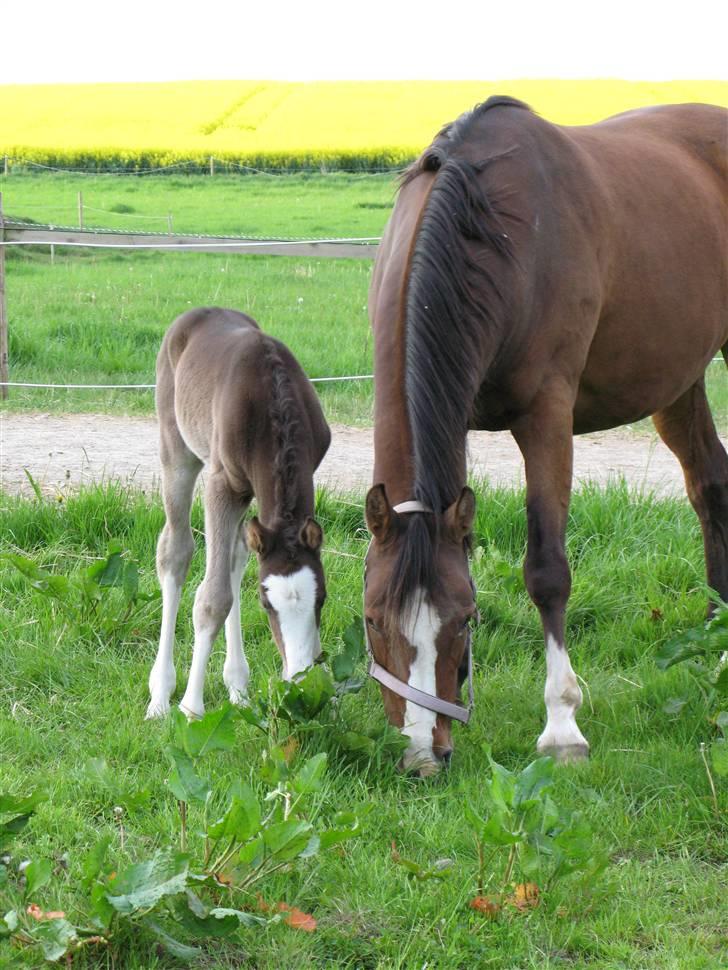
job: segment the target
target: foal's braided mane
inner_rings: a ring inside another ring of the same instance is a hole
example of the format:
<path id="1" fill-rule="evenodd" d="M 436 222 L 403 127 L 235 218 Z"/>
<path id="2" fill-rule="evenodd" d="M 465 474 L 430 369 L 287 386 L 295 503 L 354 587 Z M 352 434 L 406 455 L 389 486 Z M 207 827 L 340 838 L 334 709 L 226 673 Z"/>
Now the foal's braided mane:
<path id="1" fill-rule="evenodd" d="M 276 514 L 283 524 L 282 535 L 286 549 L 291 551 L 296 543 L 298 531 L 295 514 L 299 498 L 298 479 L 298 449 L 300 441 L 300 416 L 298 404 L 290 377 L 277 345 L 273 339 L 266 337 L 263 342 L 263 354 L 265 366 L 270 380 L 269 418 L 276 447 L 273 465 L 274 491 Z"/>
<path id="2" fill-rule="evenodd" d="M 497 346 L 503 319 L 503 294 L 495 277 L 475 256 L 477 249 L 487 248 L 507 259 L 512 253 L 495 208 L 477 176 L 502 153 L 474 164 L 457 151 L 471 135 L 476 122 L 488 111 L 499 106 L 529 110 L 523 103 L 504 96 L 490 99 L 443 128 L 433 143 L 403 175 L 402 186 L 423 172 L 437 172 L 421 217 L 420 226 L 410 257 L 405 304 L 406 382 L 408 414 L 413 445 L 414 482 L 412 495 L 437 514 L 415 513 L 407 516 L 406 530 L 393 571 L 387 609 L 392 619 L 406 611 L 417 587 L 431 594 L 437 584 L 435 554 L 439 514 L 456 500 L 463 485 L 464 443 L 473 402 L 493 348 Z"/>

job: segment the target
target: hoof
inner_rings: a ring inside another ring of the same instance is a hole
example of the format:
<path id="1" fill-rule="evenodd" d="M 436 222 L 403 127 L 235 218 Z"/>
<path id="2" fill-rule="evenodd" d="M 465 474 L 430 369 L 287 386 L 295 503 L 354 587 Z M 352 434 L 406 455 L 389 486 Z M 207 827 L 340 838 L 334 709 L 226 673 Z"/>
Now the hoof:
<path id="1" fill-rule="evenodd" d="M 248 697 L 247 690 L 234 688 L 230 687 L 229 690 L 229 699 L 231 703 L 237 706 L 242 706 L 248 704 Z"/>
<path id="2" fill-rule="evenodd" d="M 145 716 L 145 720 L 151 720 L 164 718 L 170 712 L 170 705 L 168 700 L 163 700 L 159 701 L 153 700 L 149 703 Z"/>
<path id="3" fill-rule="evenodd" d="M 538 753 L 543 756 L 551 756 L 557 763 L 568 764 L 588 760 L 589 756 L 589 745 L 585 743 L 583 744 L 572 744 L 539 748 Z"/>
<path id="4" fill-rule="evenodd" d="M 183 699 L 179 705 L 179 709 L 186 717 L 188 721 L 199 720 L 204 716 L 204 707 L 199 710 L 195 710 L 190 707 L 186 706 Z"/>

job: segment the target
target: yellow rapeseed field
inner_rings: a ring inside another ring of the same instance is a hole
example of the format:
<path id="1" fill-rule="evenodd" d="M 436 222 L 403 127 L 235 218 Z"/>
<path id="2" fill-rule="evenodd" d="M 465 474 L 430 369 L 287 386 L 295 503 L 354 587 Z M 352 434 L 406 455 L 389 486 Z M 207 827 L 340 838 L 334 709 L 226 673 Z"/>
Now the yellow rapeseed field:
<path id="1" fill-rule="evenodd" d="M 0 86 L 0 155 L 62 167 L 121 168 L 133 169 L 190 161 L 206 164 L 210 156 L 252 165 L 296 168 L 302 166 L 363 167 L 397 165 L 415 156 L 431 139 L 440 126 L 494 93 L 519 97 L 548 119 L 565 124 L 585 124 L 630 108 L 659 103 L 699 101 L 728 105 L 728 81 L 631 82 L 616 80 L 562 81 L 557 79 L 498 82 L 179 82 L 175 83 Z"/>

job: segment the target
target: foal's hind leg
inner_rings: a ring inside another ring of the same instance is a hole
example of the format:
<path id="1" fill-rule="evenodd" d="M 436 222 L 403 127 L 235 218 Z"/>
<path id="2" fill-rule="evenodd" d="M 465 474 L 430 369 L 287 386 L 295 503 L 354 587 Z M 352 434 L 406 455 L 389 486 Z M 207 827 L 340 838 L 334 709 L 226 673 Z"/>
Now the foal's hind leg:
<path id="1" fill-rule="evenodd" d="M 705 393 L 704 381 L 700 380 L 674 403 L 653 416 L 655 426 L 662 439 L 680 461 L 684 473 L 688 497 L 699 518 L 703 534 L 707 576 L 708 583 L 724 600 L 728 600 L 728 456 L 717 434 Z"/>
<path id="2" fill-rule="evenodd" d="M 240 521 L 248 504 L 232 491 L 223 472 L 217 469 L 210 472 L 206 485 L 204 498 L 205 512 L 206 568 L 205 576 L 196 593 L 193 614 L 195 636 L 192 662 L 186 690 L 179 707 L 190 717 L 200 717 L 204 712 L 203 690 L 206 667 L 214 641 L 230 613 L 234 601 L 231 574 L 234 547 L 238 540 Z"/>
<path id="3" fill-rule="evenodd" d="M 232 549 L 231 576 L 231 583 L 233 598 L 233 603 L 225 623 L 226 658 L 223 670 L 223 680 L 228 689 L 231 702 L 239 704 L 246 698 L 249 675 L 249 667 L 244 653 L 240 611 L 240 587 L 242 577 L 248 557 L 248 550 L 245 538 L 244 524 L 241 520 Z"/>
<path id="4" fill-rule="evenodd" d="M 173 657 L 175 628 L 182 588 L 194 549 L 194 542 L 190 526 L 190 511 L 195 483 L 202 464 L 186 447 L 175 426 L 161 431 L 162 490 L 166 521 L 157 544 L 157 571 L 162 593 L 162 620 L 159 648 L 149 679 L 150 702 L 146 714 L 147 719 L 165 715 L 169 710 L 169 700 L 174 690 L 176 678 Z"/>
<path id="5" fill-rule="evenodd" d="M 565 642 L 565 612 L 571 586 L 570 572 L 565 552 L 565 533 L 571 487 L 573 446 L 572 437 L 572 405 L 568 388 L 551 389 L 535 402 L 532 412 L 511 428 L 524 457 L 526 470 L 528 538 L 524 574 L 529 595 L 540 611 L 545 637 L 547 675 L 544 695 L 547 712 L 546 725 L 536 744 L 540 754 L 549 754 L 562 761 L 577 760 L 588 756 L 589 746 L 576 723 L 575 714 L 582 702 L 582 693 L 570 662 Z"/>

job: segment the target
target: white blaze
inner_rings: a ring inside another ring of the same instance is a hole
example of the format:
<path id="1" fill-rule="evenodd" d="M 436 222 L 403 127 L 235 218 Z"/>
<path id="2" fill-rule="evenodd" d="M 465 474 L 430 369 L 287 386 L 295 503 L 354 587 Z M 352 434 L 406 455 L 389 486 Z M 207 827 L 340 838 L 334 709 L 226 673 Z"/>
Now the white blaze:
<path id="1" fill-rule="evenodd" d="M 310 567 L 305 566 L 291 575 L 269 575 L 263 582 L 269 601 L 277 615 L 282 637 L 286 660 L 284 675 L 288 680 L 295 674 L 311 666 L 321 652 L 319 634 L 316 622 L 316 597 L 317 587 L 315 575 Z"/>
<path id="2" fill-rule="evenodd" d="M 442 624 L 436 609 L 425 600 L 423 590 L 418 590 L 413 599 L 410 612 L 402 621 L 401 632 L 416 652 L 410 667 L 408 684 L 416 689 L 437 697 L 436 682 L 436 640 Z M 405 765 L 416 766 L 419 761 L 432 762 L 436 761 L 433 749 L 433 731 L 436 721 L 437 714 L 407 700 L 402 733 L 410 738 L 410 745 L 404 756 Z"/>

